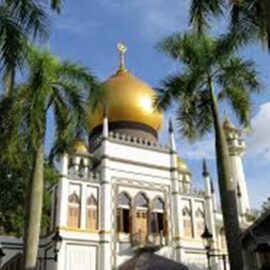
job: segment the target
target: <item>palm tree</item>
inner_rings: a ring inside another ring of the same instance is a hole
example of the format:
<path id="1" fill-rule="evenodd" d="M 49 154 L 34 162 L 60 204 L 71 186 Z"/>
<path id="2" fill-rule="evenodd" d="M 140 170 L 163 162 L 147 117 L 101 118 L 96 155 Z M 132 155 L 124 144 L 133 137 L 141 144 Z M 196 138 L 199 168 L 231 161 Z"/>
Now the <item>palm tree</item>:
<path id="1" fill-rule="evenodd" d="M 17 115 L 18 128 L 20 136 L 28 139 L 28 146 L 33 156 L 33 160 L 29 190 L 27 198 L 26 220 L 24 242 L 24 270 L 32 270 L 36 269 L 36 263 L 40 232 L 40 227 L 42 210 L 43 194 L 44 144 L 47 128 L 46 124 L 49 110 L 53 114 L 55 122 L 55 142 L 60 143 L 61 149 L 65 148 L 77 131 L 82 131 L 85 126 L 85 101 L 84 96 L 94 97 L 95 89 L 98 89 L 96 80 L 85 67 L 68 62 L 63 62 L 58 59 L 47 52 L 43 52 L 32 48 L 28 55 L 26 68 L 27 72 L 27 80 L 16 89 L 16 101 L 13 107 L 13 113 Z"/>
<path id="2" fill-rule="evenodd" d="M 237 209 L 236 199 L 229 160 L 229 156 L 224 132 L 221 124 L 218 106 L 218 102 L 223 100 L 228 102 L 241 123 L 246 126 L 249 125 L 251 101 L 251 94 L 256 93 L 260 90 L 260 84 L 257 79 L 257 75 L 253 62 L 244 60 L 234 55 L 233 48 L 230 43 L 223 39 L 213 39 L 204 35 L 190 34 L 179 35 L 177 34 L 163 40 L 158 46 L 161 51 L 180 63 L 183 68 L 183 72 L 169 76 L 162 82 L 162 86 L 159 90 L 160 94 L 157 103 L 157 107 L 165 109 L 175 101 L 177 105 L 177 120 L 180 125 L 180 130 L 183 135 L 191 140 L 196 140 L 214 129 L 215 139 L 216 161 L 217 165 L 219 186 L 223 216 L 231 269 L 236 270 L 243 269 L 241 249 L 240 232 Z"/>
<path id="3" fill-rule="evenodd" d="M 43 6 L 39 0 L 2 0 L 0 6 L 0 65 L 2 69 L 2 75 L 5 86 L 6 95 L 12 94 L 16 73 L 16 69 L 22 67 L 24 61 L 28 50 L 28 43 L 36 39 L 37 37 L 42 38 L 47 38 L 48 34 L 48 18 L 45 6 Z M 61 0 L 50 0 L 52 10 L 60 12 Z"/>
<path id="4" fill-rule="evenodd" d="M 192 0 L 190 8 L 190 22 L 194 27 L 195 31 L 200 34 L 205 32 L 210 26 L 213 18 L 218 18 L 225 16 L 229 13 L 230 19 L 230 35 L 233 35 L 238 42 L 245 43 L 248 41 L 254 41 L 258 40 L 268 47 L 270 51 L 270 0 L 231 0 L 227 1 L 221 0 Z"/>

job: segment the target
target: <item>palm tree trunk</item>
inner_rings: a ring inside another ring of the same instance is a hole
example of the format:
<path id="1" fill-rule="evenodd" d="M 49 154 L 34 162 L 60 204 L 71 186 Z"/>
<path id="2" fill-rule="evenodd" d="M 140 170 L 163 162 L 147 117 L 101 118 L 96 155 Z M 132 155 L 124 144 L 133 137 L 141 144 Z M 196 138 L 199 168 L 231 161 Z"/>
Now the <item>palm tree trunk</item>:
<path id="1" fill-rule="evenodd" d="M 214 123 L 215 139 L 216 156 L 217 168 L 218 173 L 219 187 L 224 224 L 224 228 L 226 237 L 230 266 L 230 270 L 243 270 L 243 263 L 241 241 L 239 221 L 237 206 L 236 196 L 231 169 L 229 158 L 229 154 L 224 132 L 219 120 L 218 107 L 217 100 L 214 91 L 211 79 L 209 79 L 209 87 L 211 98 L 211 106 L 213 119 Z"/>
<path id="2" fill-rule="evenodd" d="M 43 197 L 43 189 L 44 183 L 43 176 L 44 154 L 44 137 L 39 142 L 37 148 L 34 153 L 33 168 L 28 198 L 26 210 L 26 220 L 24 242 L 24 270 L 32 270 L 36 269 L 39 242 L 41 222 L 42 213 Z"/>

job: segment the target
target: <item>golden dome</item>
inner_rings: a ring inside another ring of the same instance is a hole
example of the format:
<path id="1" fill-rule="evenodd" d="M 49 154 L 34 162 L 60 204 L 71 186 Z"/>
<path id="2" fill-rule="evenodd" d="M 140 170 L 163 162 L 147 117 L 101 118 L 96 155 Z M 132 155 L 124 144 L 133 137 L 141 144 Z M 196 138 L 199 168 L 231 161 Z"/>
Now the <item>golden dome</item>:
<path id="1" fill-rule="evenodd" d="M 109 122 L 113 122 L 124 121 L 141 123 L 151 127 L 157 131 L 161 128 L 162 122 L 162 114 L 154 109 L 153 104 L 155 93 L 151 87 L 124 69 L 120 70 L 115 74 L 102 84 L 104 91 L 104 98 L 102 103 L 106 104 Z M 90 130 L 102 124 L 104 112 L 104 108 L 100 107 L 89 113 L 88 122 L 88 126 Z"/>
<path id="2" fill-rule="evenodd" d="M 101 125 L 103 121 L 104 112 L 105 106 L 107 113 L 109 122 L 130 122 L 144 124 L 151 127 L 156 131 L 160 130 L 162 123 L 162 114 L 154 109 L 153 105 L 154 99 L 156 96 L 154 90 L 148 85 L 127 71 L 125 67 L 125 54 L 127 49 L 124 43 L 118 43 L 117 46 L 119 54 L 119 68 L 117 72 L 106 81 L 102 85 L 104 93 L 102 104 L 93 110 L 92 107 L 89 111 L 88 123 L 89 131 Z"/>
<path id="3" fill-rule="evenodd" d="M 81 154 L 85 154 L 89 152 L 88 149 L 88 147 L 84 141 L 80 139 L 75 139 L 71 148 L 71 151 L 77 153 Z"/>

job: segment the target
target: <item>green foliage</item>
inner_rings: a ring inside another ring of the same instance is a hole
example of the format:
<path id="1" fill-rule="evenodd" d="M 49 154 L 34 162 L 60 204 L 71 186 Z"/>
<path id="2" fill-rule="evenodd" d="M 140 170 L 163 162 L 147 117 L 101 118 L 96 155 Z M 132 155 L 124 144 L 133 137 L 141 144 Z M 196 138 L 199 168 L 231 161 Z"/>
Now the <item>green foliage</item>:
<path id="1" fill-rule="evenodd" d="M 16 72 L 18 68 L 22 68 L 25 59 L 26 59 L 28 51 L 28 44 L 34 41 L 38 38 L 43 40 L 48 38 L 48 16 L 46 6 L 46 1 L 43 3 L 37 0 L 3 0 L 0 4 L 0 66 L 2 70 L 2 76 L 5 87 L 6 94 L 12 94 L 14 84 Z M 51 3 L 52 10 L 60 12 L 61 2 L 60 0 L 52 0 Z"/>
<path id="2" fill-rule="evenodd" d="M 212 18 L 215 17 L 219 17 L 224 14 L 223 13 L 223 9 L 225 4 L 224 2 L 226 1 L 214 0 L 194 0 L 191 2 L 190 11 L 190 23 L 192 23 L 194 27 L 200 34 L 204 32 L 208 28 Z"/>
<path id="3" fill-rule="evenodd" d="M 213 121 L 211 107 L 210 88 L 211 84 L 215 90 L 215 95 L 219 97 L 221 102 L 223 101 L 228 102 L 242 125 L 248 126 L 250 118 L 251 96 L 253 93 L 257 93 L 261 90 L 261 86 L 257 77 L 257 73 L 254 62 L 250 60 L 245 60 L 236 56 L 232 42 L 227 40 L 223 37 L 219 39 L 214 39 L 205 35 L 187 34 L 181 35 L 177 34 L 167 38 L 158 44 L 158 49 L 177 61 L 183 66 L 182 72 L 168 77 L 162 82 L 157 103 L 158 107 L 166 109 L 174 100 L 178 106 L 177 115 L 177 119 L 180 126 L 180 130 L 184 136 L 192 140 L 202 137 L 213 128 Z"/>
<path id="4" fill-rule="evenodd" d="M 228 1 L 218 0 L 192 0 L 190 8 L 190 24 L 192 24 L 196 32 L 200 34 L 204 33 L 210 28 L 212 19 L 227 16 L 229 13 L 230 21 L 230 35 L 235 36 L 239 43 L 250 41 L 259 40 L 270 49 L 270 16 L 269 12 L 270 8 L 270 0 L 232 0 Z"/>
<path id="5" fill-rule="evenodd" d="M 0 100 L 0 147 L 2 151 L 0 158 L 0 223 L 4 233 L 11 234 L 21 235 L 23 231 L 23 227 L 25 219 L 25 205 L 26 195 L 29 191 L 33 167 L 34 152 L 40 140 L 44 140 L 46 129 L 47 115 L 50 110 L 53 113 L 56 125 L 55 140 L 52 150 L 51 157 L 68 149 L 75 137 L 85 135 L 85 118 L 86 114 L 85 110 L 85 106 L 90 100 L 94 100 L 95 94 L 100 92 L 97 80 L 89 73 L 88 69 L 70 62 L 62 62 L 57 58 L 46 51 L 41 51 L 35 48 L 30 48 L 25 68 L 27 71 L 24 83 L 15 86 L 15 90 L 12 97 L 6 96 L 2 96 Z M 44 165 L 44 171 L 45 187 L 52 185 L 59 178 L 53 166 L 46 162 Z M 45 192 L 43 209 L 42 228 L 46 228 L 49 222 L 47 213 L 50 202 L 47 192 Z"/>
<path id="6" fill-rule="evenodd" d="M 1 185 L 0 194 L 0 234 L 5 234 L 19 236 L 23 236 L 25 216 L 25 207 L 26 191 L 29 186 L 29 181 L 31 169 L 31 157 L 30 153 L 16 153 L 21 157 L 20 161 L 16 163 L 0 162 L 0 187 Z M 50 186 L 58 181 L 58 175 L 55 168 L 50 163 L 46 162 L 44 171 L 45 175 L 45 186 Z M 42 229 L 48 228 L 49 223 L 48 210 L 50 206 L 49 201 L 49 193 L 45 191 L 44 198 L 44 207 L 42 221 Z"/>
<path id="7" fill-rule="evenodd" d="M 96 79 L 87 68 L 66 61 L 62 62 L 48 52 L 32 48 L 29 53 L 29 56 L 26 67 L 28 71 L 26 82 L 20 85 L 17 90 L 18 94 L 16 105 L 13 107 L 16 114 L 21 116 L 20 127 L 20 131 L 25 137 L 30 138 L 31 147 L 35 149 L 37 144 L 41 138 L 42 132 L 46 132 L 46 119 L 49 109 L 53 112 L 56 130 L 55 133 L 55 143 L 53 147 L 53 154 L 56 154 L 67 149 L 73 139 L 78 136 L 83 136 L 86 131 L 86 123 L 85 119 L 86 115 L 85 106 L 91 100 L 95 100 L 99 94 L 99 85 Z"/>
<path id="8" fill-rule="evenodd" d="M 223 217 L 229 255 L 230 265 L 231 269 L 242 269 L 243 265 L 239 223 L 236 198 L 233 183 L 231 182 L 232 176 L 228 150 L 225 135 L 220 120 L 218 102 L 227 101 L 243 126 L 249 126 L 250 114 L 251 95 L 260 91 L 261 87 L 257 77 L 257 73 L 253 62 L 244 60 L 235 55 L 235 49 L 234 38 L 230 37 L 222 37 L 219 39 L 214 39 L 201 33 L 201 35 L 190 33 L 182 35 L 176 34 L 162 41 L 158 46 L 161 51 L 168 55 L 173 59 L 179 62 L 182 71 L 172 76 L 168 76 L 162 83 L 159 95 L 156 102 L 157 107 L 165 109 L 174 102 L 177 107 L 177 122 L 180 127 L 180 132 L 187 138 L 192 141 L 200 138 L 210 131 L 214 130 L 215 140 L 216 158 L 219 186 Z"/>

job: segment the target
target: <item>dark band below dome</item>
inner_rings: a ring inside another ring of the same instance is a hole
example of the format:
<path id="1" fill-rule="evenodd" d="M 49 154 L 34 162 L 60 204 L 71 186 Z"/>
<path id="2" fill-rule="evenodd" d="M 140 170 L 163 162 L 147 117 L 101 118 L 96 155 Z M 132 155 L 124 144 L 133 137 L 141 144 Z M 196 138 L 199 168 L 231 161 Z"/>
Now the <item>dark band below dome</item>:
<path id="1" fill-rule="evenodd" d="M 158 134 L 156 130 L 149 126 L 141 123 L 126 121 L 119 121 L 115 122 L 109 122 L 109 132 L 112 131 L 120 134 L 124 134 L 128 136 L 133 136 L 139 138 L 141 138 L 152 141 L 157 141 L 158 139 Z M 89 143 L 90 147 L 91 145 L 95 140 L 102 132 L 103 125 L 99 125 L 90 132 L 89 137 Z"/>

